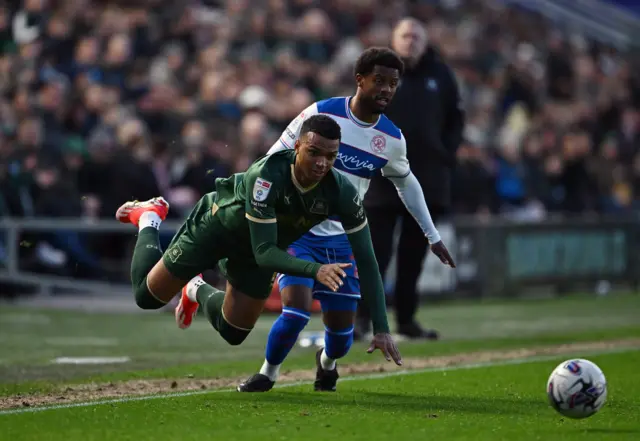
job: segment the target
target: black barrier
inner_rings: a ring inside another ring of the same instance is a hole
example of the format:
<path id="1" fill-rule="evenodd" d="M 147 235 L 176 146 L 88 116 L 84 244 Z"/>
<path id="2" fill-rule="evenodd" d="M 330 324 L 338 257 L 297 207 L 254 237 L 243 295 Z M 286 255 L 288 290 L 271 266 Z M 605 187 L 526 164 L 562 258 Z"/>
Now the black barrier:
<path id="1" fill-rule="evenodd" d="M 584 288 L 590 289 L 599 281 L 623 284 L 636 291 L 640 281 L 640 220 L 628 219 L 616 219 L 610 220 L 581 218 L 573 220 L 564 219 L 534 223 L 524 223 L 498 219 L 481 222 L 458 219 L 454 224 L 454 236 L 448 244 L 454 252 L 457 265 L 454 284 L 446 284 L 445 292 L 423 294 L 423 298 L 438 299 L 450 299 L 458 297 L 513 296 L 530 287 L 550 285 L 563 292 Z M 118 284 L 54 276 L 46 276 L 20 264 L 20 238 L 22 233 L 69 230 L 92 234 L 126 234 L 132 238 L 130 226 L 111 221 L 88 222 L 77 219 L 15 219 L 0 219 L 0 236 L 7 251 L 0 263 L 0 281 L 39 286 L 44 292 L 55 286 L 78 291 L 94 291 L 101 295 L 107 291 L 112 293 L 119 287 L 125 295 L 130 295 L 130 286 L 125 282 Z M 177 230 L 179 223 L 166 222 L 162 230 L 170 240 L 171 232 Z M 117 273 L 127 274 L 128 260 L 118 263 Z"/>
<path id="2" fill-rule="evenodd" d="M 625 284 L 634 289 L 638 286 L 640 265 L 640 223 L 634 220 L 564 220 L 542 223 L 511 223 L 505 222 L 478 224 L 462 223 L 456 224 L 456 255 L 459 267 L 456 271 L 456 290 L 469 296 L 503 296 L 516 295 L 524 288 L 542 285 L 551 285 L 559 288 L 575 286 L 584 286 L 603 280 Z"/>

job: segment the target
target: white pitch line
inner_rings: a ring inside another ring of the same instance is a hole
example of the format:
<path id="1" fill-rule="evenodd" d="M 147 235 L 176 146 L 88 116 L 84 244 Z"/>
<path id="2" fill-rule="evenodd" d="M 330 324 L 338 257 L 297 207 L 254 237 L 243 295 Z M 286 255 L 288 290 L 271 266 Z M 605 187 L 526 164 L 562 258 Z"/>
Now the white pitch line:
<path id="1" fill-rule="evenodd" d="M 87 365 L 115 364 L 131 362 L 131 358 L 127 356 L 122 357 L 59 357 L 52 360 L 51 359 L 51 363 L 56 364 L 64 364 Z"/>
<path id="2" fill-rule="evenodd" d="M 516 365 L 555 360 L 565 357 L 583 357 L 587 355 L 601 355 L 640 351 L 640 347 L 621 347 L 611 349 L 574 352 L 543 356 L 536 356 L 490 362 L 466 364 L 413 370 L 403 370 L 363 375 L 358 375 L 340 378 L 339 382 L 378 379 L 434 372 L 445 372 L 503 366 Z M 30 413 L 36 413 L 53 410 L 88 407 L 110 404 L 121 404 L 140 401 L 186 397 L 234 391 L 236 389 L 216 389 L 212 390 L 202 390 L 130 397 L 45 406 L 0 410 L 0 416 Z M 275 385 L 274 388 L 287 388 L 313 384 L 313 381 L 300 381 Z"/>

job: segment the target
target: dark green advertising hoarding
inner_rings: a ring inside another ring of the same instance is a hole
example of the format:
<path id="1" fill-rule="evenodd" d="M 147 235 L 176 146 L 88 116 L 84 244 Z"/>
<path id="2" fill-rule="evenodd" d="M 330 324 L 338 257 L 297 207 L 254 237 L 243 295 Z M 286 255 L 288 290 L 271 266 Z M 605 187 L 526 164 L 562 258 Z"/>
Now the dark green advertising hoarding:
<path id="1" fill-rule="evenodd" d="M 614 281 L 637 285 L 640 259 L 640 222 L 630 220 L 600 221 L 575 220 L 525 224 L 501 221 L 497 223 L 475 224 L 468 223 L 456 225 L 457 259 L 465 266 L 477 269 L 463 278 L 458 277 L 457 290 L 468 291 L 474 296 L 489 295 L 513 295 L 519 288 L 543 284 L 574 284 L 594 282 L 601 280 Z"/>

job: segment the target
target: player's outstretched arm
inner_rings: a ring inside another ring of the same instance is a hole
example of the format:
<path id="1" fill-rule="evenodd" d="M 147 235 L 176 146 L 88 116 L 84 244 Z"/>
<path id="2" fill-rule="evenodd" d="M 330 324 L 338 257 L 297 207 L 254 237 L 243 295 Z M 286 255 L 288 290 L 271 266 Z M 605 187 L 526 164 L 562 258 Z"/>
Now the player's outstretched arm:
<path id="1" fill-rule="evenodd" d="M 389 180 L 393 183 L 397 190 L 400 198 L 409 212 L 421 228 L 430 244 L 433 253 L 437 255 L 441 262 L 453 268 L 456 266 L 454 261 L 440 237 L 439 233 L 434 224 L 424 197 L 423 191 L 419 182 L 410 170 L 406 177 L 389 177 Z"/>
<path id="2" fill-rule="evenodd" d="M 360 282 L 362 297 L 371 314 L 374 333 L 374 337 L 368 350 L 369 354 L 379 348 L 389 362 L 392 358 L 397 365 L 402 365 L 401 356 L 391 336 L 387 316 L 384 288 L 382 279 L 374 252 L 369 228 L 365 220 L 360 229 L 347 231 L 350 242 L 360 277 Z"/>
<path id="3" fill-rule="evenodd" d="M 406 144 L 403 135 L 398 143 L 392 151 L 392 155 L 383 170 L 383 175 L 389 179 L 395 186 L 400 198 L 407 209 L 423 231 L 429 242 L 433 253 L 445 264 L 455 268 L 455 264 L 446 247 L 442 241 L 438 231 L 434 224 L 424 197 L 424 194 L 421 186 L 415 175 L 411 172 L 406 153 Z"/>
<path id="4" fill-rule="evenodd" d="M 374 333 L 389 333 L 390 331 L 387 315 L 384 288 L 382 279 L 374 252 L 368 225 L 364 223 L 361 228 L 356 231 L 347 231 L 347 235 L 352 249 L 360 277 L 360 283 L 363 300 L 367 305 L 371 311 Z"/>
<path id="5" fill-rule="evenodd" d="M 371 314 L 374 333 L 374 337 L 368 351 L 370 353 L 379 348 L 388 360 L 393 359 L 398 366 L 402 364 L 401 356 L 391 336 L 387 315 L 384 288 L 374 251 L 368 224 L 360 196 L 355 188 L 345 180 L 340 182 L 339 207 L 339 213 L 340 219 L 349 240 L 360 276 L 360 284 L 362 297 Z"/>

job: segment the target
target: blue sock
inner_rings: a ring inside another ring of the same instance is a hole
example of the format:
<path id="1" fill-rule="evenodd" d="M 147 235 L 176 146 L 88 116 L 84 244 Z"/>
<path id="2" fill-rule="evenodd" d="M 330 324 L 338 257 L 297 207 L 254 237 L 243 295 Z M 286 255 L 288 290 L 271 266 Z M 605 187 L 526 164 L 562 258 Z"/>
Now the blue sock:
<path id="1" fill-rule="evenodd" d="M 345 329 L 339 330 L 333 330 L 325 327 L 325 345 L 324 352 L 329 359 L 336 360 L 345 356 L 351 348 L 353 341 L 354 326 L 353 325 Z M 326 368 L 332 369 L 335 365 L 333 367 L 329 366 L 322 368 L 328 369 Z"/>
<path id="2" fill-rule="evenodd" d="M 266 347 L 266 361 L 271 365 L 280 365 L 285 359 L 293 347 L 300 333 L 305 327 L 310 319 L 310 314 L 306 311 L 294 308 L 284 307 L 281 314 L 275 322 L 272 327 L 269 334 Z"/>

